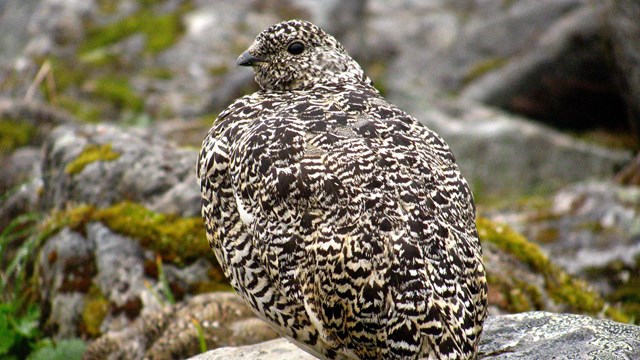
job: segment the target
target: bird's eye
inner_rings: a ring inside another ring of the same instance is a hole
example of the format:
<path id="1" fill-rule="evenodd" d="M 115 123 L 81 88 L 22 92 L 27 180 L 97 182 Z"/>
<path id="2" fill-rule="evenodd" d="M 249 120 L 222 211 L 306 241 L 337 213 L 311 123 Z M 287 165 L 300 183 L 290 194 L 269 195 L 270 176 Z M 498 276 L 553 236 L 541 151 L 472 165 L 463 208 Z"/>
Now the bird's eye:
<path id="1" fill-rule="evenodd" d="M 288 46 L 287 51 L 292 54 L 295 55 L 301 54 L 304 51 L 305 47 L 301 42 L 294 42 Z"/>

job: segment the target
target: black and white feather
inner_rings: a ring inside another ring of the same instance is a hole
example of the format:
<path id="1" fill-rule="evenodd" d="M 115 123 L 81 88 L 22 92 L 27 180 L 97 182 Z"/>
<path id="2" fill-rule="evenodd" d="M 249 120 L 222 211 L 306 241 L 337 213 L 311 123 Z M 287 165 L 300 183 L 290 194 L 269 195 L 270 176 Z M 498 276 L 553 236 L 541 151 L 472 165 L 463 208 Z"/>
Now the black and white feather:
<path id="1" fill-rule="evenodd" d="M 475 223 L 475 210 L 472 195 L 455 162 L 449 147 L 438 135 L 383 98 L 357 64 L 334 38 L 309 22 L 294 20 L 274 25 L 260 33 L 251 47 L 237 59 L 240 65 L 252 66 L 261 90 L 237 100 L 218 116 L 202 145 L 196 170 L 202 193 L 202 212 L 210 245 L 235 290 L 244 297 L 257 314 L 282 334 L 310 353 L 328 359 L 474 359 L 486 311 L 486 278 Z"/>

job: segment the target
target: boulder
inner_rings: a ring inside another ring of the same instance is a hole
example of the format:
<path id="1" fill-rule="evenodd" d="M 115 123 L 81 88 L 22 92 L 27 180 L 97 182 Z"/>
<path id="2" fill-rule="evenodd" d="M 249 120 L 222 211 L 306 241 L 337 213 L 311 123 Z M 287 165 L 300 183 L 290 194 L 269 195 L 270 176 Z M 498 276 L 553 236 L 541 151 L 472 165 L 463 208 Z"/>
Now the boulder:
<path id="1" fill-rule="evenodd" d="M 616 150 L 583 141 L 560 132 L 554 129 L 511 114 L 471 102 L 450 101 L 439 101 L 435 107 L 417 98 L 406 98 L 401 101 L 405 109 L 443 137 L 451 147 L 463 174 L 469 182 L 476 197 L 483 200 L 526 195 L 550 193 L 569 183 L 591 179 L 611 179 L 631 158 L 631 153 L 624 150 Z"/>
<path id="2" fill-rule="evenodd" d="M 526 313 L 489 317 L 486 321 L 480 343 L 478 359 L 489 360 L 544 359 L 570 360 L 575 359 L 595 360 L 602 359 L 633 359 L 640 358 L 640 326 L 619 323 L 608 320 L 595 319 L 584 315 L 550 313 L 546 312 L 526 312 Z"/>
<path id="3" fill-rule="evenodd" d="M 41 202 L 42 210 L 63 209 L 70 203 L 86 203 L 103 208 L 123 200 L 138 202 L 149 208 L 163 213 L 193 216 L 200 215 L 200 195 L 195 182 L 194 170 L 197 153 L 196 149 L 181 149 L 171 145 L 165 140 L 142 129 L 132 129 L 125 131 L 110 125 L 92 125 L 76 126 L 70 125 L 58 128 L 53 132 L 44 148 L 43 174 L 44 190 Z"/>
<path id="4" fill-rule="evenodd" d="M 521 314 L 490 316 L 486 321 L 480 343 L 478 360 L 552 359 L 565 360 L 581 359 L 588 360 L 611 359 L 633 359 L 640 358 L 640 327 L 632 325 L 597 319 L 581 315 L 540 312 L 526 312 Z M 220 348 L 190 358 L 190 360 L 224 360 L 229 359 L 284 360 L 298 360 L 315 359 L 283 338 L 249 346 Z"/>
<path id="5" fill-rule="evenodd" d="M 202 346 L 213 348 L 257 343 L 275 338 L 276 334 L 267 324 L 256 318 L 240 298 L 236 294 L 219 292 L 196 296 L 184 302 L 144 314 L 128 327 L 108 333 L 91 344 L 84 355 L 84 360 L 113 359 L 128 360 L 147 359 L 164 360 L 183 359 L 198 353 Z"/>

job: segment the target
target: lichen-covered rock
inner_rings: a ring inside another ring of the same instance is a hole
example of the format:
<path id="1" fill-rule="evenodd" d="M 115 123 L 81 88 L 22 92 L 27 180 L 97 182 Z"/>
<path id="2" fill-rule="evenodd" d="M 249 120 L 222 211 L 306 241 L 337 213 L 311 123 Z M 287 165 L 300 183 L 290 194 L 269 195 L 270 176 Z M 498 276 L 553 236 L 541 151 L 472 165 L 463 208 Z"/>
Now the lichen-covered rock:
<path id="1" fill-rule="evenodd" d="M 619 323 L 608 320 L 594 319 L 585 315 L 563 314 L 558 314 L 543 312 L 528 312 L 518 314 L 489 317 L 485 323 L 484 331 L 480 343 L 478 359 L 487 360 L 546 359 L 570 360 L 577 359 L 591 360 L 610 359 L 640 359 L 640 327 L 633 325 Z"/>
<path id="2" fill-rule="evenodd" d="M 277 337 L 276 333 L 264 322 L 257 319 L 237 294 L 219 292 L 196 296 L 184 302 L 142 315 L 133 325 L 118 331 L 109 332 L 91 344 L 84 356 L 84 360 L 111 359 L 128 360 L 147 359 L 162 360 L 181 359 L 198 354 L 203 346 L 209 349 L 227 346 L 235 346 L 256 343 Z"/>
<path id="3" fill-rule="evenodd" d="M 600 320 L 581 315 L 540 312 L 527 312 L 513 315 L 489 316 L 486 321 L 479 348 L 478 360 L 554 359 L 567 360 L 635 359 L 640 358 L 640 327 L 632 325 L 618 323 L 608 320 Z M 221 348 L 190 358 L 190 360 L 222 360 L 245 359 L 268 360 L 304 360 L 314 358 L 284 339 L 278 339 L 250 346 Z"/>

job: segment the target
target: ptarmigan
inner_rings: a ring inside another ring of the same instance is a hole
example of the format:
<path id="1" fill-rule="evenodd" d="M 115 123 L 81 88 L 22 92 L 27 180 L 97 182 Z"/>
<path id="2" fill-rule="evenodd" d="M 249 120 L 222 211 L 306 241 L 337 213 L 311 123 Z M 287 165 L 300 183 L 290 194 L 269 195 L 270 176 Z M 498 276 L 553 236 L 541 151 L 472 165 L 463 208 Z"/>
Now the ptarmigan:
<path id="1" fill-rule="evenodd" d="M 486 311 L 486 278 L 475 223 L 475 208 L 469 187 L 461 175 L 448 145 L 435 133 L 382 97 L 358 64 L 333 37 L 309 22 L 293 20 L 277 24 L 261 32 L 247 51 L 238 58 L 238 65 L 252 67 L 261 90 L 235 101 L 219 115 L 205 139 L 198 159 L 197 174 L 202 194 L 202 211 L 209 243 L 232 286 L 249 304 L 254 311 L 284 336 L 316 357 L 331 359 L 474 359 Z"/>

